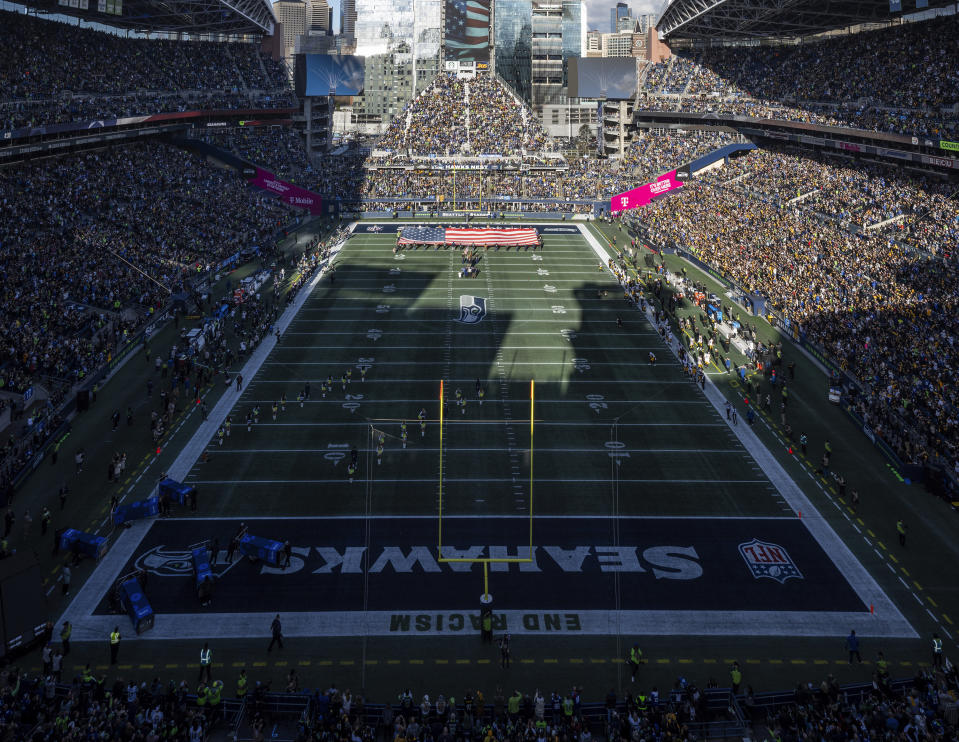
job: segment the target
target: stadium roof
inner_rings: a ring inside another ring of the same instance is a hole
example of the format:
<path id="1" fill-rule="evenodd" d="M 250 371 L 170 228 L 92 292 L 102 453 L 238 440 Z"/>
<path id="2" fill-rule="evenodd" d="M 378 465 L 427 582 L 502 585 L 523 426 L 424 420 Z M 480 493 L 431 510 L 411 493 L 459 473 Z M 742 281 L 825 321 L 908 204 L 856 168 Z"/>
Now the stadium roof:
<path id="1" fill-rule="evenodd" d="M 902 12 L 890 12 L 890 0 L 672 0 L 661 15 L 656 26 L 665 39 L 757 39 L 767 37 L 791 37 L 809 35 L 863 23 L 879 23 L 892 21 L 902 16 Z M 929 0 L 930 8 L 942 7 L 954 4 L 945 0 Z M 908 11 L 915 11 L 914 0 L 902 0 L 902 7 Z"/>
<path id="2" fill-rule="evenodd" d="M 56 0 L 21 0 L 22 4 L 39 11 L 71 16 L 93 23 L 141 32 L 186 33 L 193 35 L 273 35 L 275 18 L 270 0 L 105 0 L 76 0 L 62 4 Z M 104 6 L 121 8 L 120 15 L 102 10 Z"/>

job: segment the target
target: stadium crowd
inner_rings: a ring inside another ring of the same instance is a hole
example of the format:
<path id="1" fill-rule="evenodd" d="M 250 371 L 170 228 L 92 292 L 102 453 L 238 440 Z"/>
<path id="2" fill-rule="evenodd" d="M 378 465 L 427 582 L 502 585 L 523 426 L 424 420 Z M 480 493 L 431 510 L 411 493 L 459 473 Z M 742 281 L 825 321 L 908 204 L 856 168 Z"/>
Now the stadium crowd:
<path id="1" fill-rule="evenodd" d="M 347 203 L 366 201 L 377 208 L 410 208 L 402 199 L 433 203 L 438 196 L 447 204 L 471 201 L 477 208 L 481 198 L 484 203 L 526 199 L 552 199 L 561 202 L 544 208 L 590 212 L 594 201 L 607 200 L 616 194 L 653 179 L 664 171 L 690 161 L 733 140 L 732 135 L 722 132 L 694 132 L 670 135 L 648 135 L 631 144 L 622 160 L 606 160 L 592 157 L 553 159 L 552 166 L 528 164 L 528 170 L 519 168 L 482 170 L 476 163 L 464 163 L 461 170 L 431 169 L 428 162 L 393 157 L 387 161 L 354 153 L 308 162 L 301 137 L 290 129 L 273 127 L 267 129 L 222 130 L 205 134 L 205 140 L 270 170 L 283 179 L 303 186 L 325 197 Z M 439 115 L 439 110 L 425 108 L 427 115 Z M 387 203 L 376 204 L 368 199 L 388 199 Z"/>
<path id="2" fill-rule="evenodd" d="M 653 244 L 684 247 L 749 291 L 767 295 L 774 309 L 856 378 L 866 391 L 855 400 L 855 408 L 873 430 L 907 463 L 947 462 L 950 468 L 959 461 L 957 405 L 959 401 L 954 375 L 959 359 L 953 340 L 959 328 L 950 308 L 955 305 L 955 244 L 939 246 L 938 258 L 909 245 L 913 225 L 928 225 L 934 217 L 920 212 L 927 194 L 948 191 L 935 183 L 893 175 L 869 178 L 821 162 L 760 150 L 686 186 L 681 193 L 648 206 L 636 226 Z M 848 218 L 852 210 L 860 225 L 899 215 L 904 225 L 870 231 L 822 216 L 822 210 Z M 788 204 L 805 182 L 810 188 L 829 183 L 828 197 Z M 947 219 L 936 231 L 956 236 L 959 208 L 948 200 Z"/>
<path id="3" fill-rule="evenodd" d="M 0 273 L 3 277 L 0 337 L 6 361 L 2 370 L 4 389 L 21 392 L 42 374 L 78 382 L 111 357 L 116 348 L 169 300 L 169 293 L 183 290 L 189 278 L 247 247 L 272 248 L 272 237 L 289 218 L 289 212 L 278 202 L 250 193 L 242 182 L 179 150 L 159 144 L 142 144 L 52 160 L 0 172 Z"/>
<path id="4" fill-rule="evenodd" d="M 288 700 L 295 695 L 302 710 L 296 723 L 296 740 L 338 740 L 398 742 L 544 742 L 548 740 L 590 742 L 594 739 L 673 742 L 694 738 L 697 723 L 713 721 L 718 713 L 708 709 L 707 698 L 716 681 L 710 680 L 702 690 L 682 677 L 662 695 L 657 689 L 629 691 L 619 697 L 613 688 L 602 698 L 586 702 L 581 688 L 574 687 L 566 693 L 515 690 L 507 694 L 499 687 L 488 697 L 481 689 L 467 689 L 461 698 L 413 694 L 408 688 L 385 704 L 370 705 L 362 695 L 335 686 L 302 690 L 296 668 L 287 673 L 285 688 Z M 274 702 L 283 695 L 271 689 L 271 682 L 249 679 L 245 670 L 238 671 L 235 685 L 210 677 L 194 686 L 185 681 L 141 681 L 94 674 L 89 665 L 63 683 L 63 653 L 58 649 L 45 652 L 45 674 L 31 678 L 17 667 L 0 670 L 0 731 L 5 739 L 56 740 L 104 739 L 202 741 L 215 729 L 226 730 L 237 726 L 237 707 L 232 698 L 246 703 L 243 731 L 255 740 L 264 740 L 271 724 L 283 718 Z M 959 714 L 954 668 L 951 674 L 918 673 L 902 692 L 894 692 L 887 676 L 876 675 L 871 690 L 849 696 L 830 675 L 819 684 L 799 683 L 792 699 L 768 705 L 748 685 L 739 699 L 755 738 L 782 740 L 906 739 L 920 742 L 954 739 Z M 718 718 L 728 716 L 724 707 Z"/>
<path id="5" fill-rule="evenodd" d="M 77 120 L 218 108 L 275 108 L 293 105 L 287 74 L 280 63 L 261 53 L 255 44 L 130 38 L 0 9 L 0 42 L 6 52 L 0 61 L 0 130 Z"/>
<path id="6" fill-rule="evenodd" d="M 499 79 L 489 74 L 481 74 L 470 80 L 459 80 L 455 75 L 443 73 L 436 77 L 424 91 L 410 102 L 402 113 L 395 117 L 376 147 L 389 157 L 424 156 L 496 155 L 505 157 L 534 156 L 553 149 L 551 141 L 536 118 L 526 106 L 522 105 Z"/>
<path id="7" fill-rule="evenodd" d="M 959 117 L 954 108 L 959 99 L 959 79 L 954 62 L 956 37 L 959 33 L 959 16 L 951 15 L 914 23 L 905 23 L 874 31 L 846 34 L 801 44 L 712 49 L 679 55 L 649 68 L 642 88 L 647 95 L 644 107 L 654 110 L 709 110 L 724 113 L 802 121 L 914 135 L 953 138 L 959 133 Z"/>

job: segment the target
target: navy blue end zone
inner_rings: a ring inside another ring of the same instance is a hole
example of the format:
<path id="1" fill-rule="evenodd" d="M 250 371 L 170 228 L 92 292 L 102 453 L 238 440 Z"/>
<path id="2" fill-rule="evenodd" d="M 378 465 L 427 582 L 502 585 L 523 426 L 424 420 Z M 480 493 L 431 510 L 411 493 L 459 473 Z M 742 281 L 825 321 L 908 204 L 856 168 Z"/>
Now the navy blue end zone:
<path id="1" fill-rule="evenodd" d="M 491 590 L 499 610 L 614 610 L 614 575 L 620 575 L 622 611 L 780 611 L 868 613 L 868 608 L 798 518 L 624 518 L 619 521 L 619 543 L 615 542 L 610 518 L 536 518 L 534 522 L 534 563 L 490 565 Z M 368 611 L 472 610 L 482 586 L 482 566 L 437 562 L 435 517 L 372 519 L 368 547 L 364 518 L 260 519 L 245 521 L 253 534 L 291 543 L 295 554 L 288 570 L 278 570 L 237 556 L 231 565 L 223 564 L 227 546 L 240 520 L 162 520 L 154 523 L 122 570 L 145 569 L 148 574 L 147 594 L 157 615 L 202 612 L 194 590 L 188 545 L 217 537 L 221 549 L 213 572 L 218 576 L 211 610 L 219 614 L 266 610 L 282 612 L 345 612 Z M 450 519 L 456 526 L 456 542 L 444 546 L 444 556 L 528 556 L 522 536 L 529 523 L 524 519 Z M 104 599 L 94 612 L 102 616 L 110 611 Z"/>

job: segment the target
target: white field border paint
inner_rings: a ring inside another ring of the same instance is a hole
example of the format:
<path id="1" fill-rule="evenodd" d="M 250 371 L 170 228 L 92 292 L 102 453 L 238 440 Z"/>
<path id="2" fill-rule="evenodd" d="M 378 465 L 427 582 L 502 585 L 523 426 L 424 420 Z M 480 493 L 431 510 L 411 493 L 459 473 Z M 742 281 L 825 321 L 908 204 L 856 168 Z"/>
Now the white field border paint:
<path id="1" fill-rule="evenodd" d="M 916 632 L 790 478 L 748 426 L 737 426 L 734 432 L 792 508 L 804 510 L 803 522 L 864 603 L 877 606 L 876 616 L 865 612 L 651 611 L 586 611 L 552 610 L 504 612 L 512 634 L 645 635 L 758 636 L 844 636 L 852 628 L 863 637 L 916 638 Z M 59 619 L 72 622 L 74 641 L 103 641 L 117 621 L 117 616 L 94 616 L 93 611 L 152 526 L 153 521 L 137 521 L 121 535 Z M 471 611 L 424 611 L 284 613 L 284 634 L 293 637 L 345 636 L 420 636 L 455 635 L 460 632 L 434 628 L 426 631 L 390 631 L 393 615 L 463 615 L 463 634 L 472 633 Z M 216 613 L 159 614 L 153 630 L 126 641 L 189 640 L 208 637 L 206 626 L 217 626 L 217 638 L 268 638 L 273 613 Z M 232 389 L 224 395 L 169 468 L 169 476 L 184 479 L 241 394 Z M 525 615 L 576 614 L 580 629 L 574 631 L 543 631 L 526 629 Z M 249 384 L 277 342 L 271 335 L 255 350 L 241 372 Z M 278 324 L 285 331 L 323 275 L 320 271 L 282 316 Z M 609 256 L 583 224 L 574 224 L 605 266 Z M 718 412 L 723 408 L 725 398 L 709 383 L 707 397 Z"/>
<path id="2" fill-rule="evenodd" d="M 151 519 L 130 523 L 131 527 L 122 532 L 103 559 L 67 607 L 57 625 L 69 620 L 74 627 L 74 638 L 81 641 L 101 639 L 108 634 L 98 634 L 100 628 L 94 628 L 91 624 L 97 625 L 92 615 L 96 607 L 120 573 L 152 525 Z M 167 476 L 181 481 L 185 479 L 220 426 L 226 418 L 277 343 L 276 335 L 269 333 L 252 353 L 240 372 L 245 382 L 244 389 L 237 393 L 234 383 L 222 396 L 167 470 Z M 335 249 L 310 281 L 301 289 L 291 305 L 284 310 L 277 323 L 282 335 L 326 272 L 326 267 L 340 251 Z"/>
<path id="3" fill-rule="evenodd" d="M 883 625 L 883 631 L 891 632 L 881 635 L 917 638 L 918 634 L 892 601 L 785 470 L 749 425 L 737 425 L 730 428 L 794 512 L 802 514 L 801 521 L 866 606 L 875 607 L 875 615 L 870 617 L 872 623 Z M 722 414 L 727 399 L 707 376 L 705 395 L 718 414 Z M 578 226 L 584 238 L 605 266 L 610 257 L 592 233 L 583 224 Z M 832 633 L 843 637 L 853 626 L 836 625 Z M 668 347 L 678 359 L 677 341 Z M 653 325 L 648 312 L 644 317 Z"/>

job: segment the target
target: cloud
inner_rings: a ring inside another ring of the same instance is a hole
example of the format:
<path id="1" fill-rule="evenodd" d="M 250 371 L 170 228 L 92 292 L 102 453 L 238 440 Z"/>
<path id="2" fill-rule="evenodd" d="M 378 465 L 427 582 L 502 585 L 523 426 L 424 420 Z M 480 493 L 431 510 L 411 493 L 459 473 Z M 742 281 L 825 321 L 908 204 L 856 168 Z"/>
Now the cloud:
<path id="1" fill-rule="evenodd" d="M 610 9 L 615 7 L 617 0 L 584 0 L 587 8 L 588 28 L 606 32 L 610 32 Z M 665 5 L 667 0 L 625 0 L 631 9 L 634 17 L 641 15 L 650 14 L 657 16 Z"/>

